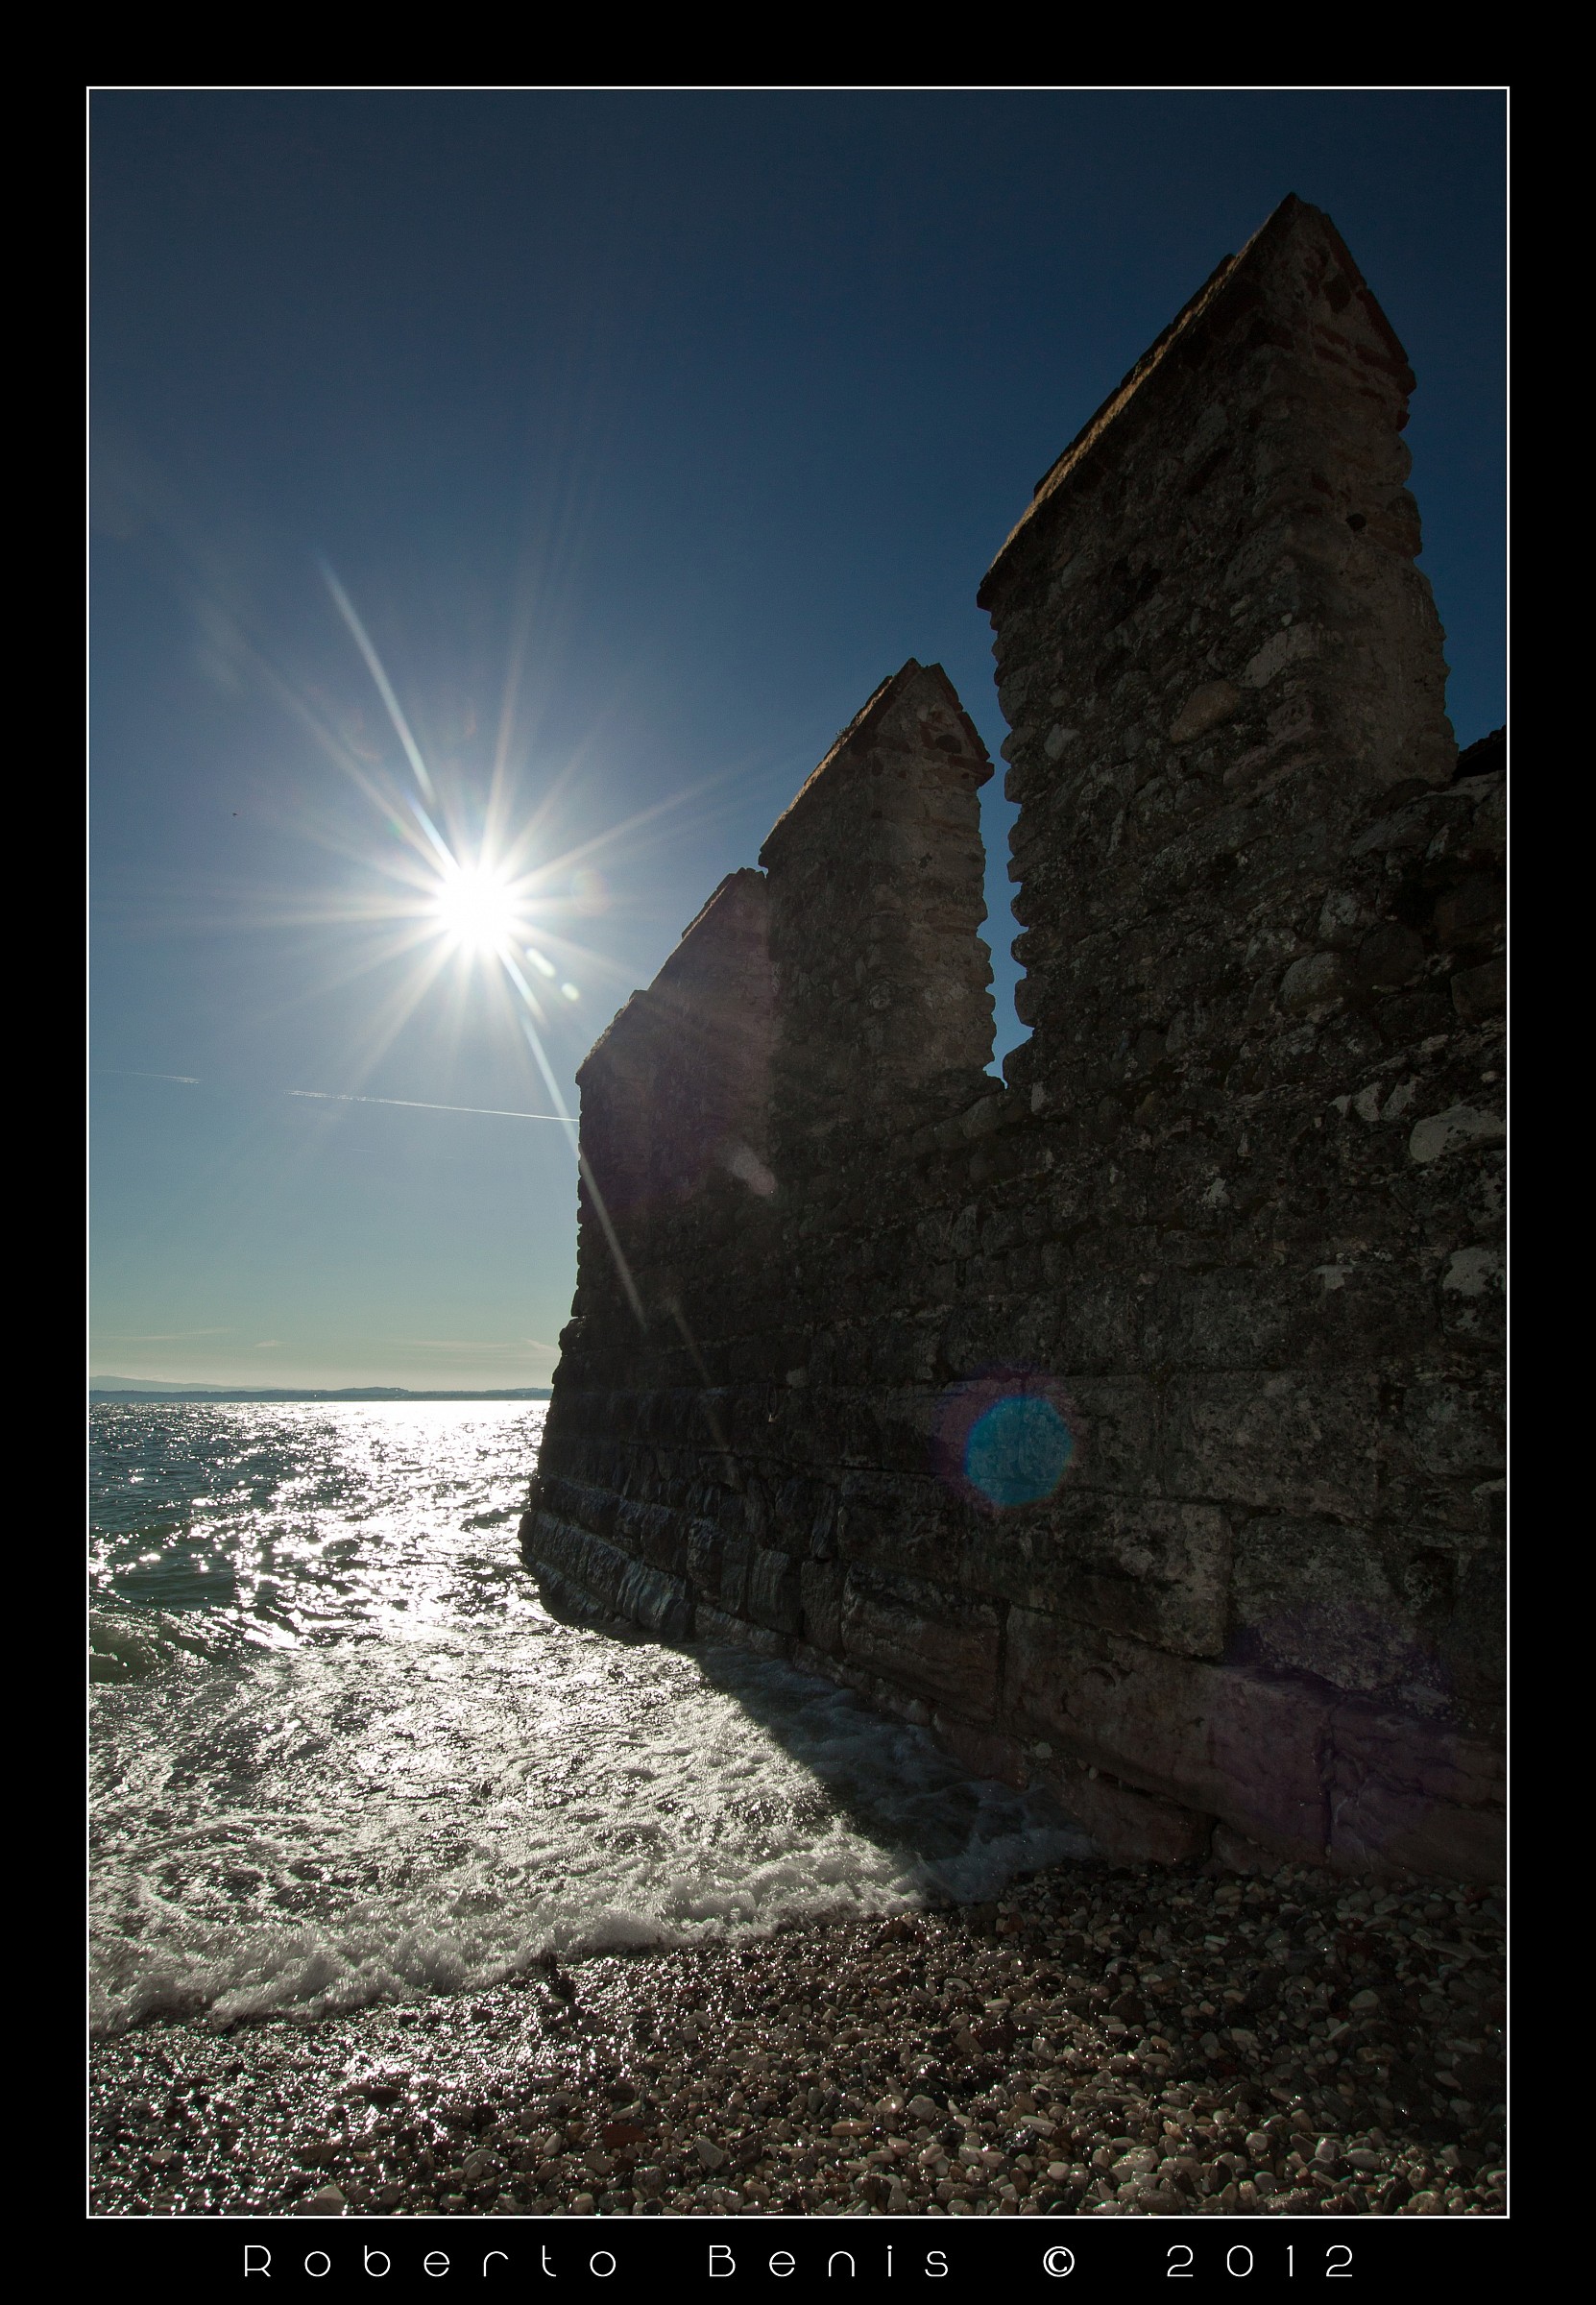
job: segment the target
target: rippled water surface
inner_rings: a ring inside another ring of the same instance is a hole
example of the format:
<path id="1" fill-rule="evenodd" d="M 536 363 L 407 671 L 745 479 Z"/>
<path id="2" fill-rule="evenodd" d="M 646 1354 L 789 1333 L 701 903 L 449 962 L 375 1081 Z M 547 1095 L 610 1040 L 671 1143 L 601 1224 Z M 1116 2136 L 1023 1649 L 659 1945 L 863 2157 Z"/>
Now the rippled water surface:
<path id="1" fill-rule="evenodd" d="M 161 2011 L 206 2011 L 218 2021 L 289 2006 L 310 2015 L 377 1998 L 473 1986 L 506 1975 L 543 1951 L 680 1940 L 824 1912 L 892 1909 L 934 1893 L 968 1896 L 1084 1844 L 1041 1802 L 964 1778 L 922 1732 L 881 1720 L 831 1686 L 735 1651 L 621 1639 L 551 1617 L 519 1557 L 515 1533 L 544 1407 L 519 1403 L 206 1405 L 129 1403 L 93 1410 L 92 1703 L 95 2023 L 109 2028 Z"/>

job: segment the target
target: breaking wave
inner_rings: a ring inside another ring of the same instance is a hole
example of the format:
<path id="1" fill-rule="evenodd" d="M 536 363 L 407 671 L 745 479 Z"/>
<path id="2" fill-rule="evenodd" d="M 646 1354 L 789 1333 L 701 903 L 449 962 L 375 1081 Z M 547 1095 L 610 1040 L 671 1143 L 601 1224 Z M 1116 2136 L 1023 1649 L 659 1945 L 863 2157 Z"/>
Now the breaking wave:
<path id="1" fill-rule="evenodd" d="M 878 1717 L 849 1692 L 741 1651 L 665 1647 L 559 1621 L 543 1609 L 514 1553 L 514 1503 L 536 1443 L 524 1409 L 493 1415 L 423 1419 L 347 1409 L 245 1435 L 257 1463 L 274 1452 L 302 1503 L 289 1512 L 278 1492 L 223 1515 L 178 1514 L 155 1563 L 140 1536 L 145 1581 L 172 1554 L 207 1560 L 201 1598 L 164 1611 L 129 1601 L 109 1545 L 94 1621 L 93 2024 L 105 2031 L 164 2013 L 226 2024 L 282 2011 L 312 2018 L 375 2000 L 482 1989 L 539 1958 L 770 1929 L 791 1921 L 987 1896 L 1007 1879 L 1090 1846 L 1045 1799 L 970 1778 L 922 1730 Z M 297 1560 L 293 1575 L 263 1573 L 262 1549 Z M 162 1405 L 144 1418 L 220 1415 Z"/>

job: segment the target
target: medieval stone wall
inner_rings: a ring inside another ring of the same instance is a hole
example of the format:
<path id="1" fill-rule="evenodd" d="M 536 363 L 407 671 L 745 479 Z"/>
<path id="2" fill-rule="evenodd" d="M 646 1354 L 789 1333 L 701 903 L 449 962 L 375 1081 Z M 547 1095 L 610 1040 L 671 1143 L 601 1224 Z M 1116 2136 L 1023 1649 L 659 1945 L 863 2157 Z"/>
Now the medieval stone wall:
<path id="1" fill-rule="evenodd" d="M 585 1063 L 579 1276 L 523 1541 L 553 1592 L 667 1632 L 737 1639 L 840 1679 L 938 1731 L 979 1768 L 1048 1782 L 1111 1850 L 1182 1856 L 1224 1834 L 1340 1865 L 1492 1877 L 1500 1865 L 1501 1557 L 1499 1347 L 1503 771 L 1499 745 L 1457 759 L 1401 433 L 1411 378 L 1400 347 L 1327 217 L 1292 200 L 1207 283 L 1047 475 L 980 590 L 996 629 L 1028 1038 L 993 1080 L 977 793 L 991 768 L 945 676 L 912 662 L 874 695 L 772 832 L 756 873 L 734 874 Z"/>

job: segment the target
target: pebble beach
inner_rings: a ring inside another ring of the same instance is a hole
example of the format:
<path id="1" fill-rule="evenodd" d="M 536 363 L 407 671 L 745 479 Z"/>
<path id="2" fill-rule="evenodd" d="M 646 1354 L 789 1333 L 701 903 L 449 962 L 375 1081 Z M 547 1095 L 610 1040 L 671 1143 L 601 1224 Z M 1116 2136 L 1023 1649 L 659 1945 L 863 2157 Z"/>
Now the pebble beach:
<path id="1" fill-rule="evenodd" d="M 1359 1886 L 1297 1866 L 1259 1874 L 1070 1861 L 1015 1883 L 1000 1903 L 778 1929 L 766 1934 L 540 1965 L 479 1993 L 238 2024 L 151 2022 L 98 2041 L 92 2054 L 91 2214 L 102 2217 L 331 2216 L 1494 2216 L 1504 2211 L 1503 1903 L 1499 1895 L 1423 1884 Z"/>

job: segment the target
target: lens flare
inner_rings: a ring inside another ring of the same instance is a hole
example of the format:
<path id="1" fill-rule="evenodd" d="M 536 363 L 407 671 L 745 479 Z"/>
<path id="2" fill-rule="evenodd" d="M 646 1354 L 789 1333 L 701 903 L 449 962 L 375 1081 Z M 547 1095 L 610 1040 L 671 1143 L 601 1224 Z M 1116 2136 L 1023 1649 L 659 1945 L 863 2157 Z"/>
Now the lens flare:
<path id="1" fill-rule="evenodd" d="M 1041 1501 L 1054 1492 L 1074 1453 L 1075 1439 L 1060 1412 L 1045 1397 L 1018 1394 L 996 1402 L 976 1420 L 965 1443 L 963 1470 L 969 1484 L 999 1509 Z"/>
<path id="2" fill-rule="evenodd" d="M 1034 1370 L 1006 1369 L 990 1371 L 952 1388 L 941 1402 L 935 1436 L 936 1467 L 945 1483 L 965 1500 L 987 1512 L 1002 1512 L 1045 1501 L 1057 1492 L 1077 1455 L 1080 1426 L 1077 1414 L 1052 1377 Z"/>

